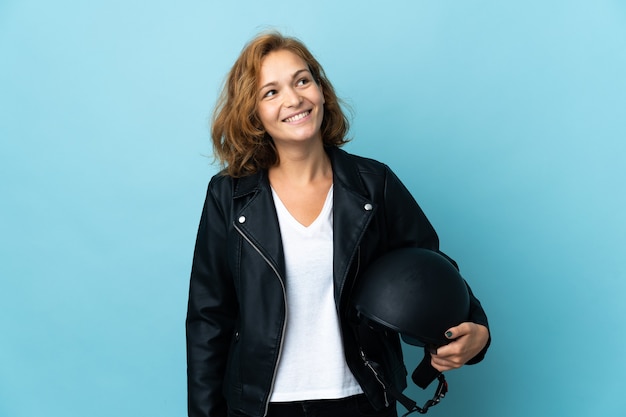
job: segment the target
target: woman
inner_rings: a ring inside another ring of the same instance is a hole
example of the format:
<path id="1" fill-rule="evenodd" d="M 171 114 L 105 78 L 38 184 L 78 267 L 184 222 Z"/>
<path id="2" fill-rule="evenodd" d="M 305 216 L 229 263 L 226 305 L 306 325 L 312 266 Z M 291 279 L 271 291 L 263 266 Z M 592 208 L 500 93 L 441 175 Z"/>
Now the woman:
<path id="1" fill-rule="evenodd" d="M 395 406 L 384 387 L 363 361 L 364 354 L 380 363 L 387 380 L 400 390 L 406 388 L 406 375 L 398 335 L 374 331 L 353 321 L 354 312 L 349 301 L 351 290 L 360 273 L 376 258 L 395 247 L 414 246 L 438 251 L 438 237 L 412 196 L 387 166 L 375 161 L 351 155 L 338 148 L 345 143 L 348 124 L 332 87 L 319 63 L 300 41 L 273 32 L 256 37 L 245 47 L 230 72 L 214 114 L 212 132 L 215 153 L 226 169 L 211 179 L 199 227 L 192 268 L 187 323 L 189 417 L 310 415 L 331 416 L 396 416 Z M 482 360 L 488 344 L 487 318 L 477 299 L 472 296 L 471 322 L 462 323 L 446 332 L 453 341 L 432 355 L 432 366 L 442 372 Z"/>

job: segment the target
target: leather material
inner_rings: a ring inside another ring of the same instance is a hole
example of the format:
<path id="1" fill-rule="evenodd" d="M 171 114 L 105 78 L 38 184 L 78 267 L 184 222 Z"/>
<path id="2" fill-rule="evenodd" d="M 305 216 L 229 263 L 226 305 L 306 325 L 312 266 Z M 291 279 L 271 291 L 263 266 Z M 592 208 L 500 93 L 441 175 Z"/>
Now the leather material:
<path id="1" fill-rule="evenodd" d="M 210 181 L 198 231 L 192 267 L 187 318 L 188 410 L 190 417 L 227 416 L 227 407 L 250 416 L 264 416 L 282 346 L 284 326 L 287 317 L 284 287 L 285 270 L 281 238 L 267 173 L 262 171 L 256 174 L 238 179 L 223 175 L 215 175 Z M 387 166 L 373 160 L 352 155 L 334 147 L 327 149 L 333 168 L 334 200 L 334 251 L 333 258 L 335 301 L 341 321 L 346 361 L 371 403 L 378 409 L 383 408 L 387 399 L 383 387 L 361 360 L 361 350 L 382 366 L 386 379 L 401 391 L 406 387 L 406 375 L 399 337 L 394 333 L 381 333 L 353 323 L 354 312 L 348 301 L 355 279 L 375 258 L 394 248 L 412 246 L 438 250 L 438 238 L 432 226 L 410 193 Z M 487 318 L 477 299 L 471 294 L 471 320 L 487 326 Z"/>

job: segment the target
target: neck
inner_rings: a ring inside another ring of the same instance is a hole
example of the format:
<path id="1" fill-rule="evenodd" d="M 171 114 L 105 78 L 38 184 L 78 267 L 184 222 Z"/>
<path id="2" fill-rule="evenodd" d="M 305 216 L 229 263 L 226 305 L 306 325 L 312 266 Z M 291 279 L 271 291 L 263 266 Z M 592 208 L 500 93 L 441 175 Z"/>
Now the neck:
<path id="1" fill-rule="evenodd" d="M 283 181 L 288 180 L 289 182 L 302 185 L 332 178 L 332 169 L 330 161 L 321 142 L 318 142 L 318 145 L 306 148 L 299 147 L 297 148 L 281 149 L 279 152 L 279 164 L 269 169 L 270 181 L 275 180 Z"/>

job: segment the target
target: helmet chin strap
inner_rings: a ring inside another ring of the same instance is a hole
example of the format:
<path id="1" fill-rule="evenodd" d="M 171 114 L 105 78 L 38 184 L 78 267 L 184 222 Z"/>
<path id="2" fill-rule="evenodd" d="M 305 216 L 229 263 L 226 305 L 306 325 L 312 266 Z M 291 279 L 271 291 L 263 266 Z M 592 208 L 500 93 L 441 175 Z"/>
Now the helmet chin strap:
<path id="1" fill-rule="evenodd" d="M 425 389 L 433 380 L 438 379 L 438 385 L 433 398 L 429 400 L 421 407 L 414 401 L 395 388 L 392 384 L 387 383 L 382 373 L 382 367 L 377 363 L 368 359 L 364 358 L 377 379 L 383 384 L 388 393 L 409 411 L 401 416 L 405 417 L 415 412 L 422 414 L 426 414 L 429 408 L 439 403 L 441 398 L 445 397 L 448 390 L 448 386 L 444 374 L 432 367 L 430 363 L 430 353 L 426 351 L 424 357 L 412 375 L 412 379 L 420 388 Z"/>
<path id="2" fill-rule="evenodd" d="M 427 347 L 424 350 L 424 356 L 422 360 L 412 374 L 412 379 L 415 384 L 422 389 L 426 389 L 426 387 L 438 377 L 441 373 L 431 365 L 431 355 Z"/>

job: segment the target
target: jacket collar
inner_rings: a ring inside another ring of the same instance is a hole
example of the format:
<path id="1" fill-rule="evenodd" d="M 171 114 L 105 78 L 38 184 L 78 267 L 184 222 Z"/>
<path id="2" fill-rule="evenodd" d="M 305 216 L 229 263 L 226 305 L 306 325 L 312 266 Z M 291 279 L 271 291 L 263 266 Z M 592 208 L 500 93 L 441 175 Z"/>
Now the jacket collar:
<path id="1" fill-rule="evenodd" d="M 268 181 L 267 178 L 267 170 L 262 170 L 254 174 L 236 179 L 238 180 L 235 183 L 233 194 L 233 198 L 236 199 L 258 191 L 263 183 Z"/>
<path id="2" fill-rule="evenodd" d="M 345 151 L 336 147 L 326 148 L 333 167 L 334 183 L 341 183 L 353 191 L 365 197 L 367 194 L 357 167 L 349 154 Z"/>
<path id="3" fill-rule="evenodd" d="M 364 186 L 356 165 L 351 159 L 349 154 L 345 151 L 339 148 L 334 146 L 325 148 L 330 159 L 333 169 L 334 183 L 340 183 L 354 192 L 364 197 L 368 196 Z M 233 198 L 238 198 L 255 192 L 265 185 L 269 185 L 266 170 L 262 170 L 252 175 L 239 178 L 234 188 Z"/>

